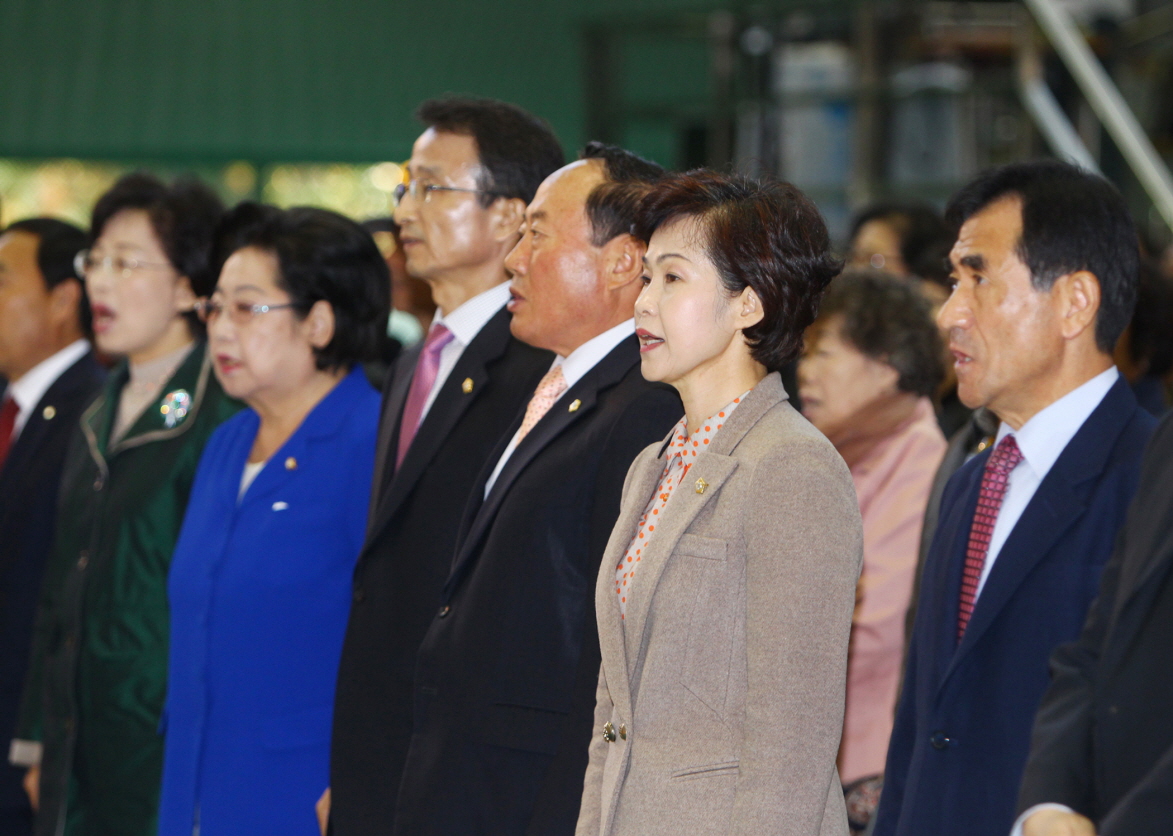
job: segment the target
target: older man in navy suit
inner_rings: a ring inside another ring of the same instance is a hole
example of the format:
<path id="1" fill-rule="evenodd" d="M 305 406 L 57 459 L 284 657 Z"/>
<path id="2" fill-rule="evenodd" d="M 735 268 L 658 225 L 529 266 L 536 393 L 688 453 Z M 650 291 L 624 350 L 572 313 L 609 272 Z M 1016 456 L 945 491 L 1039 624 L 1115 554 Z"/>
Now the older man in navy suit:
<path id="1" fill-rule="evenodd" d="M 83 409 L 96 392 L 104 376 L 85 337 L 90 315 L 82 284 L 73 267 L 74 257 L 88 242 L 82 230 L 56 219 L 34 218 L 16 222 L 0 233 L 0 373 L 11 381 L 0 395 L 0 729 L 6 750 L 13 735 L 27 665 L 38 592 L 56 518 L 57 494 L 66 448 Z M 0 836 L 18 836 L 32 832 L 32 812 L 21 784 L 26 770 L 6 763 L 0 769 Z"/>
<path id="2" fill-rule="evenodd" d="M 943 494 L 938 528 L 927 559 L 902 696 L 891 743 L 875 833 L 879 836 L 986 836 L 1009 833 L 1015 819 L 1018 786 L 1028 754 L 1032 721 L 1048 682 L 1048 658 L 1054 647 L 1077 637 L 1138 481 L 1142 451 L 1154 425 L 1114 366 L 1111 352 L 1135 305 L 1138 256 L 1135 230 L 1120 194 L 1101 178 L 1059 162 L 1016 164 L 984 174 L 954 197 L 947 213 L 961 230 L 950 255 L 956 285 L 938 320 L 948 332 L 962 399 L 969 407 L 987 406 L 1001 421 L 994 445 L 957 472 Z"/>

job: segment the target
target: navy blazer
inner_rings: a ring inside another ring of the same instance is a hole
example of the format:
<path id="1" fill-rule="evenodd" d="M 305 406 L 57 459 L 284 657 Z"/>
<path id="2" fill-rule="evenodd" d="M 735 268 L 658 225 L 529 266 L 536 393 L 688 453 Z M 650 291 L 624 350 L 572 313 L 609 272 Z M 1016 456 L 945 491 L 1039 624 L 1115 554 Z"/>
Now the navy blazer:
<path id="1" fill-rule="evenodd" d="M 69 439 L 76 431 L 80 415 L 100 389 L 105 373 L 90 350 L 70 366 L 49 387 L 34 408 L 0 471 L 0 736 L 0 836 L 31 831 L 27 824 L 32 819 L 21 783 L 25 770 L 8 765 L 7 746 L 13 737 L 26 673 L 40 586 L 55 527 L 59 484 Z M 7 811 L 26 820 L 23 830 L 8 830 Z"/>
<path id="2" fill-rule="evenodd" d="M 1100 576 L 1137 485 L 1144 447 L 1155 425 L 1121 376 L 1070 441 L 1041 484 L 999 552 L 960 646 L 956 637 L 961 578 L 968 539 L 988 450 L 967 463 L 950 481 L 942 499 L 940 521 L 925 566 L 902 692 L 888 756 L 875 836 L 985 836 L 1008 833 L 1013 825 L 1019 784 L 1028 753 L 1032 721 L 1048 682 L 1048 658 L 1057 645 L 1076 638 L 1097 592 Z"/>
<path id="3" fill-rule="evenodd" d="M 258 414 L 248 409 L 224 423 L 210 439 L 202 456 L 169 577 L 171 628 L 168 692 L 164 715 L 165 755 L 159 818 L 159 836 L 190 836 L 197 811 L 201 830 L 226 836 L 317 836 L 313 807 L 327 781 L 334 684 L 350 600 L 352 572 L 364 538 L 380 401 L 358 366 L 315 407 L 238 500 L 242 472 L 259 426 Z"/>

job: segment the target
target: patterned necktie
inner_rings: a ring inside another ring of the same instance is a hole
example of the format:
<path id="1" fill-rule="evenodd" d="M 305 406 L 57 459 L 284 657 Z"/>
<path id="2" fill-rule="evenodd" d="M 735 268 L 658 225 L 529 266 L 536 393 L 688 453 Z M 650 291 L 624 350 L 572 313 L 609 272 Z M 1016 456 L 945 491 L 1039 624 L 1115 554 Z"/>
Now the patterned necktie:
<path id="1" fill-rule="evenodd" d="M 443 323 L 436 323 L 431 328 L 420 353 L 410 387 L 401 422 L 396 462 L 396 470 L 400 465 L 418 429 L 425 404 L 437 379 L 442 349 L 455 337 Z"/>
<path id="2" fill-rule="evenodd" d="M 1008 479 L 1012 470 L 1024 459 L 1013 435 L 1008 434 L 999 443 L 986 463 L 968 542 L 960 595 L 958 622 L 958 642 L 962 638 L 975 608 L 979 583 L 986 560 L 995 525 L 1008 485 Z"/>
<path id="3" fill-rule="evenodd" d="M 7 395 L 0 406 L 0 468 L 2 468 L 10 448 L 16 419 L 20 408 L 13 397 Z"/>
<path id="4" fill-rule="evenodd" d="M 559 364 L 546 373 L 540 382 L 527 406 L 523 422 L 518 432 L 518 444 L 524 438 L 548 411 L 567 388 L 561 364 Z"/>

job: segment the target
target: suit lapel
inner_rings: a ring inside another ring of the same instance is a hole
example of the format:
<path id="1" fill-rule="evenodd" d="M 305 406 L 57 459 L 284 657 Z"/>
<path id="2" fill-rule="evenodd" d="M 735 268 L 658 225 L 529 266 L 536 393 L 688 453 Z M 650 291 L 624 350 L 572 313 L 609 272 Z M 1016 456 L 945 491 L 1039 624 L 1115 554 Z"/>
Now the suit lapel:
<path id="1" fill-rule="evenodd" d="M 1102 473 L 1117 439 L 1136 409 L 1135 398 L 1120 377 L 1067 445 L 1038 488 L 998 554 L 965 633 L 942 682 L 955 670 L 960 660 L 981 638 L 1036 565 L 1049 555 L 1054 545 L 1086 511 L 1089 491 Z M 967 506 L 971 513 L 976 504 L 976 494 Z M 972 515 L 966 519 L 966 542 Z M 958 585 L 951 587 L 959 597 L 959 574 Z M 964 562 L 963 544 L 958 553 Z"/>
<path id="2" fill-rule="evenodd" d="M 489 321 L 461 354 L 460 358 L 446 379 L 418 429 L 399 469 L 392 474 L 383 496 L 379 501 L 370 534 L 373 534 L 388 522 L 411 492 L 453 429 L 475 400 L 480 396 L 489 380 L 487 366 L 506 351 L 510 338 L 510 315 L 503 306 Z M 406 395 L 406 387 L 394 416 L 382 456 L 383 468 L 389 467 L 396 452 L 400 417 Z M 392 387 L 392 394 L 399 397 L 397 380 Z M 389 393 L 388 409 L 396 408 Z"/>
<path id="3" fill-rule="evenodd" d="M 397 453 L 400 422 L 416 364 L 423 346 L 421 341 L 399 355 L 396 361 L 391 379 L 391 384 L 383 400 L 379 436 L 377 442 L 371 500 L 368 515 L 368 530 L 375 525 L 377 507 L 395 470 L 393 458 Z"/>
<path id="4" fill-rule="evenodd" d="M 506 463 L 485 500 L 479 507 L 459 545 L 452 573 L 445 588 L 445 596 L 451 594 L 495 517 L 496 513 L 514 481 L 539 454 L 571 426 L 594 412 L 600 393 L 618 383 L 639 360 L 637 339 L 633 336 L 624 340 L 562 395 L 522 441 Z M 497 463 L 495 459 L 485 465 L 485 479 L 478 483 L 480 491 Z"/>

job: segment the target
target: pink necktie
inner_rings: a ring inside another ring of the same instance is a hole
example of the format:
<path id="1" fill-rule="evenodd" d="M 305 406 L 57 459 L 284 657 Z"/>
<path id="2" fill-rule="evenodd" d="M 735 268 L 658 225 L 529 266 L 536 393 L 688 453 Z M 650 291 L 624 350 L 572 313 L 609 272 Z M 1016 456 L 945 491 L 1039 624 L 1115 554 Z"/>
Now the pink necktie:
<path id="1" fill-rule="evenodd" d="M 1012 470 L 1024 459 L 1013 435 L 1007 435 L 998 444 L 986 464 L 969 537 L 961 587 L 958 621 L 958 642 L 962 638 L 975 608 L 978 586 L 986 559 L 995 525 L 1008 485 L 1008 478 Z"/>
<path id="2" fill-rule="evenodd" d="M 0 406 L 0 467 L 2 467 L 7 456 L 10 447 L 16 419 L 20 408 L 13 397 L 7 395 Z"/>
<path id="3" fill-rule="evenodd" d="M 549 410 L 567 388 L 561 365 L 559 364 L 546 373 L 540 382 L 527 406 L 526 412 L 518 434 L 519 443 Z"/>
<path id="4" fill-rule="evenodd" d="M 453 335 L 448 328 L 440 322 L 432 326 L 421 350 L 409 390 L 403 413 L 400 430 L 396 462 L 397 470 L 401 463 L 418 429 L 425 404 L 435 383 L 438 373 L 442 349 L 453 339 Z"/>

